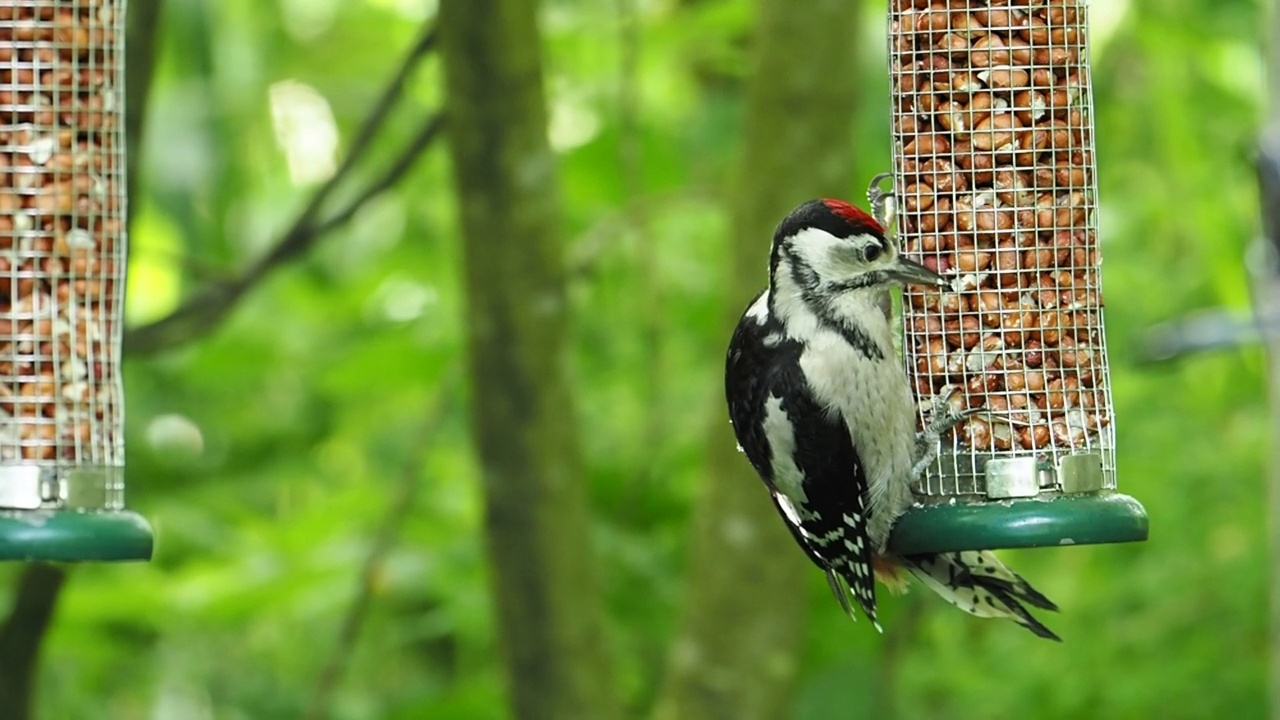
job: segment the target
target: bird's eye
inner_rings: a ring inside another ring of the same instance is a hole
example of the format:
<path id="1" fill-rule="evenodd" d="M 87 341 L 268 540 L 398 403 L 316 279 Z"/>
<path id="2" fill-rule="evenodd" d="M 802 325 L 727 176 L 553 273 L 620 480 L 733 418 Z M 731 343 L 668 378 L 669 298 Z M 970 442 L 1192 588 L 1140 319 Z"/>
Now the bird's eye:
<path id="1" fill-rule="evenodd" d="M 870 244 L 863 251 L 863 257 L 866 262 L 873 262 L 881 256 L 883 252 L 883 248 L 875 244 Z"/>

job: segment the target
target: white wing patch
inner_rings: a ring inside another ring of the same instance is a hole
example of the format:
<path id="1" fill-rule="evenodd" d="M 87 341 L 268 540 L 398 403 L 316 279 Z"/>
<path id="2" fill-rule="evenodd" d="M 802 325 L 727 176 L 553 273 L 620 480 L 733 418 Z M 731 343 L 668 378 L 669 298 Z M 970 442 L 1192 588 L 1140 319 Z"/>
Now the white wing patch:
<path id="1" fill-rule="evenodd" d="M 803 524 L 801 512 L 788 497 L 780 492 L 774 492 L 773 495 L 787 522 L 792 525 L 805 540 L 816 544 L 821 548 L 827 547 L 843 536 L 844 531 L 838 528 L 822 536 L 817 536 L 805 528 Z M 811 513 L 804 513 L 804 518 L 811 521 L 816 517 Z M 847 539 L 844 544 L 849 545 Z M 859 540 L 858 547 L 862 546 Z"/>
<path id="2" fill-rule="evenodd" d="M 795 515 L 794 525 L 800 526 L 802 520 L 813 519 L 800 509 L 805 506 L 807 499 L 803 485 L 803 474 L 794 461 L 795 444 L 794 427 L 782 406 L 782 399 L 771 395 L 766 399 L 763 423 L 763 430 L 768 440 L 771 453 L 771 465 L 774 485 L 781 497 L 786 502 L 781 504 L 790 510 L 787 516 Z"/>
<path id="3" fill-rule="evenodd" d="M 788 497 L 780 493 L 774 493 L 774 496 L 787 521 L 792 525 L 800 529 L 802 536 L 808 537 L 802 527 L 802 522 L 797 510 Z"/>

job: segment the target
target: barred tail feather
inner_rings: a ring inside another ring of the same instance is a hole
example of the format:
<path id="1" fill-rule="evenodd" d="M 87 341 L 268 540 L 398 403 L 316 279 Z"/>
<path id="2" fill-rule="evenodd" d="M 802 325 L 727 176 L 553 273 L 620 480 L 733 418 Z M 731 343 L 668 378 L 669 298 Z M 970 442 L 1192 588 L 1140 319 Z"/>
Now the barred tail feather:
<path id="1" fill-rule="evenodd" d="M 856 621 L 856 612 L 850 601 L 850 593 L 846 585 L 838 574 L 833 570 L 827 569 L 825 573 L 828 584 L 833 594 L 846 614 L 847 614 Z"/>
<path id="2" fill-rule="evenodd" d="M 1059 609 L 1054 603 L 1032 587 L 1020 576 L 1010 570 L 990 552 L 966 551 L 962 552 L 904 556 L 904 560 L 917 578 L 952 604 L 978 617 L 1011 619 L 1040 637 L 1058 641 L 1062 640 L 1030 614 L 1023 604 L 1050 611 Z"/>
<path id="3" fill-rule="evenodd" d="M 878 632 L 883 633 L 883 629 L 878 621 L 874 594 L 871 595 L 869 601 L 864 597 L 859 596 L 856 585 L 852 584 L 844 575 L 831 568 L 827 568 L 825 573 L 830 589 L 845 612 L 856 621 L 857 615 L 850 597 L 855 598 L 872 624 Z M 854 577 L 855 581 L 858 577 L 855 573 Z"/>
<path id="4" fill-rule="evenodd" d="M 856 496 L 851 512 L 841 513 L 839 519 L 824 525 L 817 524 L 822 518 L 803 519 L 793 503 L 788 497 L 775 490 L 771 492 L 772 498 L 793 537 L 813 562 L 824 571 L 830 588 L 844 611 L 853 619 L 857 618 L 851 598 L 856 601 L 876 629 L 883 632 L 876 613 L 875 577 L 869 543 L 864 541 L 865 523 L 861 495 Z"/>

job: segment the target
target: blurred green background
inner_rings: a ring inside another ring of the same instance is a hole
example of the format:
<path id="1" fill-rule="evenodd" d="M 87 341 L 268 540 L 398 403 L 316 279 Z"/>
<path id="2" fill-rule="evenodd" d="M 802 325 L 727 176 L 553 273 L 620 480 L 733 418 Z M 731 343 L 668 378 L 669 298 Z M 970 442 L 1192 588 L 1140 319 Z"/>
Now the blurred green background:
<path id="1" fill-rule="evenodd" d="M 466 417 L 470 390 L 457 373 L 466 342 L 460 237 L 452 175 L 442 146 L 429 149 L 398 186 L 376 198 L 314 249 L 253 288 L 223 326 L 164 352 L 130 358 L 126 367 L 129 505 L 153 521 L 158 549 L 153 563 L 72 569 L 42 651 L 36 706 L 42 718 L 296 718 L 312 705 L 399 478 L 417 471 L 414 504 L 391 552 L 371 570 L 368 612 L 328 704 L 332 718 L 509 718 L 483 533 L 481 484 Z M 1010 624 L 972 620 L 921 590 L 882 600 L 885 638 L 840 613 L 818 571 L 804 571 L 807 614 L 785 706 L 787 718 L 1261 718 L 1268 712 L 1266 461 L 1270 438 L 1262 351 L 1221 352 L 1154 367 L 1139 362 L 1146 327 L 1202 307 L 1248 308 L 1243 252 L 1259 228 L 1252 148 L 1264 106 L 1263 9 L 1257 0 L 1108 0 L 1093 7 L 1093 57 L 1108 339 L 1115 397 L 1121 488 L 1144 502 L 1152 519 L 1148 544 L 1009 552 L 1006 559 L 1063 608 L 1046 620 L 1067 642 L 1046 644 Z M 726 307 L 746 299 L 728 294 L 729 206 L 742 127 L 743 82 L 757 14 L 753 0 L 543 0 L 540 11 L 551 146 L 560 156 L 576 408 L 563 409 L 581 444 L 616 692 L 626 717 L 647 716 L 659 694 L 685 591 L 690 518 L 707 466 L 707 429 L 720 420 Z M 261 256 L 334 168 L 378 93 L 436 8 L 435 0 L 168 0 L 164 5 L 134 206 L 128 318 L 135 326 L 165 316 L 188 294 Z M 858 88 L 850 199 L 889 163 L 883 2 L 861 2 L 857 76 L 825 79 Z M 438 58 L 410 78 L 404 103 L 371 148 L 374 160 L 392 159 L 444 95 Z M 0 608 L 6 607 L 22 567 L 0 566 Z M 417 433 L 438 405 L 429 437 Z"/>

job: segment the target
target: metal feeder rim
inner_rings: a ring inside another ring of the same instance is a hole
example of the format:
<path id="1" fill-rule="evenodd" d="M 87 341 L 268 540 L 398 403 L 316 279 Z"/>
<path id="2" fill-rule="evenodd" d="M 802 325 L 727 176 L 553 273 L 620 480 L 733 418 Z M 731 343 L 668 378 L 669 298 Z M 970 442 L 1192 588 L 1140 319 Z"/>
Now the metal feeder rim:
<path id="1" fill-rule="evenodd" d="M 147 521 L 135 512 L 122 510 L 100 511 L 44 510 L 0 510 L 0 560 L 73 562 L 78 561 L 121 561 L 150 560 L 153 550 L 153 533 Z"/>
<path id="2" fill-rule="evenodd" d="M 1055 496 L 1050 499 L 1023 499 L 992 502 L 958 502 L 911 508 L 898 519 L 889 540 L 888 549 L 895 554 L 908 554 L 1091 544 L 1103 544 L 1145 541 L 1148 537 L 1148 517 L 1141 503 L 1127 495 L 1108 491 L 1094 494 Z"/>

